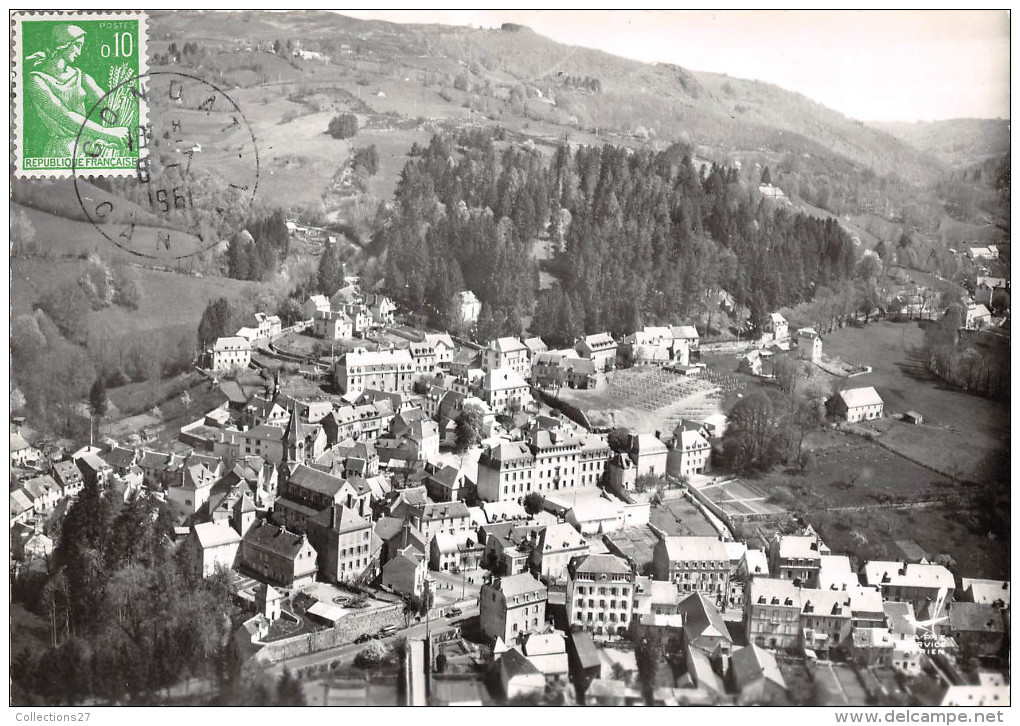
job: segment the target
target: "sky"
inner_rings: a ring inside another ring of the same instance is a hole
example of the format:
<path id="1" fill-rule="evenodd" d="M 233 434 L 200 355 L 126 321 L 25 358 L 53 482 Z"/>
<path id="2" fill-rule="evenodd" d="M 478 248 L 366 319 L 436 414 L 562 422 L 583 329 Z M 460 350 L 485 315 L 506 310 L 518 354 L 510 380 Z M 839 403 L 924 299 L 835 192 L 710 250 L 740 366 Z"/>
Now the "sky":
<path id="1" fill-rule="evenodd" d="M 645 62 L 669 62 L 691 69 L 765 81 L 803 94 L 831 108 L 860 120 L 899 121 L 1009 117 L 1009 15 L 1007 11 L 728 11 L 448 10 L 444 11 L 344 10 L 343 15 L 403 22 L 497 27 L 504 22 L 521 23 L 558 42 L 595 48 Z"/>

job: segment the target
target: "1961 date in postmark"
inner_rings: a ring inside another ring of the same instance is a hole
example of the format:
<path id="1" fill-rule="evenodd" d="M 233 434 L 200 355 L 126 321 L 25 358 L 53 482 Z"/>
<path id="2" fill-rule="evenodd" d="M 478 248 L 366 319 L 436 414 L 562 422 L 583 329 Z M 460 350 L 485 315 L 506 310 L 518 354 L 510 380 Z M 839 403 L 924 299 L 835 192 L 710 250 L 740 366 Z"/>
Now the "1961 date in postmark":
<path id="1" fill-rule="evenodd" d="M 134 81 L 146 72 L 146 19 L 141 12 L 25 12 L 12 14 L 13 46 L 13 101 L 15 108 L 15 174 L 30 178 L 67 177 L 75 165 L 81 172 L 117 176 L 134 175 L 144 150 L 138 135 L 146 122 L 144 101 Z M 80 160 L 72 159 L 79 132 L 82 138 Z M 102 112 L 89 115 L 105 96 Z"/>

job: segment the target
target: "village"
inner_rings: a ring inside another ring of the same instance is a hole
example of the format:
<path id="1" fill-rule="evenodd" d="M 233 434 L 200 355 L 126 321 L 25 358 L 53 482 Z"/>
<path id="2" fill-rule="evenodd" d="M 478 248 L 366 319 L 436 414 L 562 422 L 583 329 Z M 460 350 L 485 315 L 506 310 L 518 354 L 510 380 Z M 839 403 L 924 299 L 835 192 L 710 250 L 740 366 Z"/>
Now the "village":
<path id="1" fill-rule="evenodd" d="M 706 350 L 694 325 L 646 326 L 618 340 L 608 333 L 581 336 L 572 348 L 551 349 L 539 338 L 502 337 L 482 345 L 424 328 L 414 315 L 350 276 L 332 296 L 312 295 L 302 305 L 302 320 L 285 329 L 277 316 L 258 312 L 254 324 L 216 341 L 197 364 L 215 406 L 175 431 L 126 430 L 55 458 L 31 447 L 20 432 L 25 420 L 12 422 L 11 569 L 46 571 L 54 546 L 50 525 L 88 487 L 121 504 L 150 494 L 167 505 L 175 518 L 175 547 L 199 578 L 229 573 L 235 603 L 249 614 L 233 637 L 247 668 L 297 676 L 311 705 L 386 704 L 924 705 L 1008 705 L 1009 581 L 971 576 L 966 565 L 919 547 L 902 547 L 902 559 L 874 560 L 831 549 L 815 528 L 747 480 L 718 464 L 733 397 L 742 398 L 746 378 L 774 382 L 784 359 L 841 379 L 825 402 L 826 425 L 841 432 L 891 419 L 921 425 L 921 412 L 888 410 L 880 390 L 852 381 L 872 369 L 863 361 L 846 362 L 826 354 L 824 336 L 812 328 L 794 329 L 775 311 L 755 337 Z M 601 395 L 643 411 L 636 424 L 597 420 L 580 406 L 584 395 Z M 974 297 L 964 300 L 966 330 L 991 325 L 982 299 L 1006 281 L 982 280 Z M 458 296 L 463 325 L 476 321 L 482 304 L 466 290 Z M 890 308 L 890 316 L 938 312 Z M 897 297 L 894 305 L 925 304 Z"/>

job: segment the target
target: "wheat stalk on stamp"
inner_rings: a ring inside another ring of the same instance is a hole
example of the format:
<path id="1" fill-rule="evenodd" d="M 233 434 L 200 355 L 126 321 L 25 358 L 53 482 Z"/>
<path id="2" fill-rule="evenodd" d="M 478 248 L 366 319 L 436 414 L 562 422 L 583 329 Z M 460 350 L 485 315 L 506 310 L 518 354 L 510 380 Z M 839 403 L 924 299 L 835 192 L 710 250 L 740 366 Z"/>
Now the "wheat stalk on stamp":
<path id="1" fill-rule="evenodd" d="M 107 126 L 125 127 L 137 134 L 138 120 L 138 105 L 133 93 L 131 92 L 138 80 L 132 80 L 135 74 L 130 66 L 126 64 L 112 66 L 109 73 L 109 88 L 113 89 L 109 95 L 107 106 L 115 115 L 109 119 Z"/>

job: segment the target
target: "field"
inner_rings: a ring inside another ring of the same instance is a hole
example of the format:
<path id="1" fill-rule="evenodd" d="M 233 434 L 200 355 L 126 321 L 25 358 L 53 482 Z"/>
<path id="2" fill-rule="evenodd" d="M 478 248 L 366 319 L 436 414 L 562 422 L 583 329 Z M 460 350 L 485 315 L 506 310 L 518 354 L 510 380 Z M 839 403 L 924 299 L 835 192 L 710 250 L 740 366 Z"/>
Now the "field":
<path id="1" fill-rule="evenodd" d="M 917 507 L 889 507 L 897 502 L 934 500 L 960 491 L 952 481 L 862 438 L 830 431 L 812 434 L 804 444 L 816 452 L 816 464 L 804 475 L 777 471 L 752 480 L 755 486 L 767 493 L 770 500 L 796 511 L 803 520 L 815 527 L 834 552 L 850 554 L 861 559 L 901 559 L 905 556 L 895 544 L 897 540 L 914 539 L 929 557 L 943 553 L 951 555 L 969 577 L 1009 577 L 1009 551 L 1007 546 L 968 528 L 959 503 Z"/>
<path id="2" fill-rule="evenodd" d="M 805 519 L 816 528 L 826 543 L 834 552 L 855 553 L 868 559 L 902 560 L 904 555 L 895 544 L 895 540 L 907 537 L 914 540 L 929 556 L 948 553 L 958 564 L 958 571 L 965 576 L 998 579 L 1010 579 L 1010 554 L 1008 542 L 1001 542 L 970 530 L 962 523 L 959 508 L 951 505 L 911 509 L 874 509 L 862 511 L 823 513 L 809 515 Z"/>
<path id="3" fill-rule="evenodd" d="M 55 256 L 64 256 L 97 253 L 108 259 L 127 262 L 143 262 L 142 258 L 119 247 L 101 234 L 89 221 L 76 221 L 12 203 L 11 211 L 23 210 L 36 231 L 35 244 L 40 253 Z M 159 257 L 161 248 L 157 244 L 157 235 L 162 229 L 155 227 L 149 227 L 138 225 L 135 229 L 130 245 L 131 249 L 158 256 L 156 260 L 146 260 L 147 264 L 159 264 L 171 267 L 179 264 L 168 257 L 164 259 Z M 173 245 L 172 252 L 175 256 L 203 250 L 209 246 L 196 237 L 174 230 L 172 234 Z M 121 225 L 103 225 L 104 231 L 115 239 L 125 228 Z"/>
<path id="4" fill-rule="evenodd" d="M 258 288 L 261 284 L 221 278 L 202 278 L 144 269 L 136 269 L 143 291 L 138 310 L 110 307 L 88 314 L 88 324 L 90 332 L 115 338 L 126 333 L 188 328 L 196 329 L 208 302 L 221 296 L 233 301 L 242 299 L 252 287 Z M 48 290 L 77 278 L 81 272 L 80 262 L 72 260 L 14 259 L 11 264 L 12 314 L 30 312 L 33 306 Z"/>
<path id="5" fill-rule="evenodd" d="M 619 427 L 648 432 L 656 431 L 671 432 L 681 418 L 701 419 L 720 410 L 718 386 L 711 380 L 665 372 L 653 365 L 612 371 L 607 376 L 609 382 L 597 389 L 561 389 L 558 394 L 560 398 L 585 412 L 594 427 Z"/>
<path id="6" fill-rule="evenodd" d="M 1004 473 L 1000 465 L 1008 455 L 1009 409 L 1006 404 L 947 388 L 929 375 L 916 355 L 924 341 L 924 330 L 915 322 L 896 323 L 880 322 L 860 328 L 844 328 L 824 337 L 824 350 L 826 354 L 872 366 L 873 372 L 853 378 L 849 386 L 874 386 L 884 400 L 886 416 L 911 410 L 923 414 L 924 426 L 916 428 L 885 421 L 876 428 L 889 431 L 879 439 L 890 448 L 951 474 L 955 465 L 962 475 L 987 481 Z"/>

